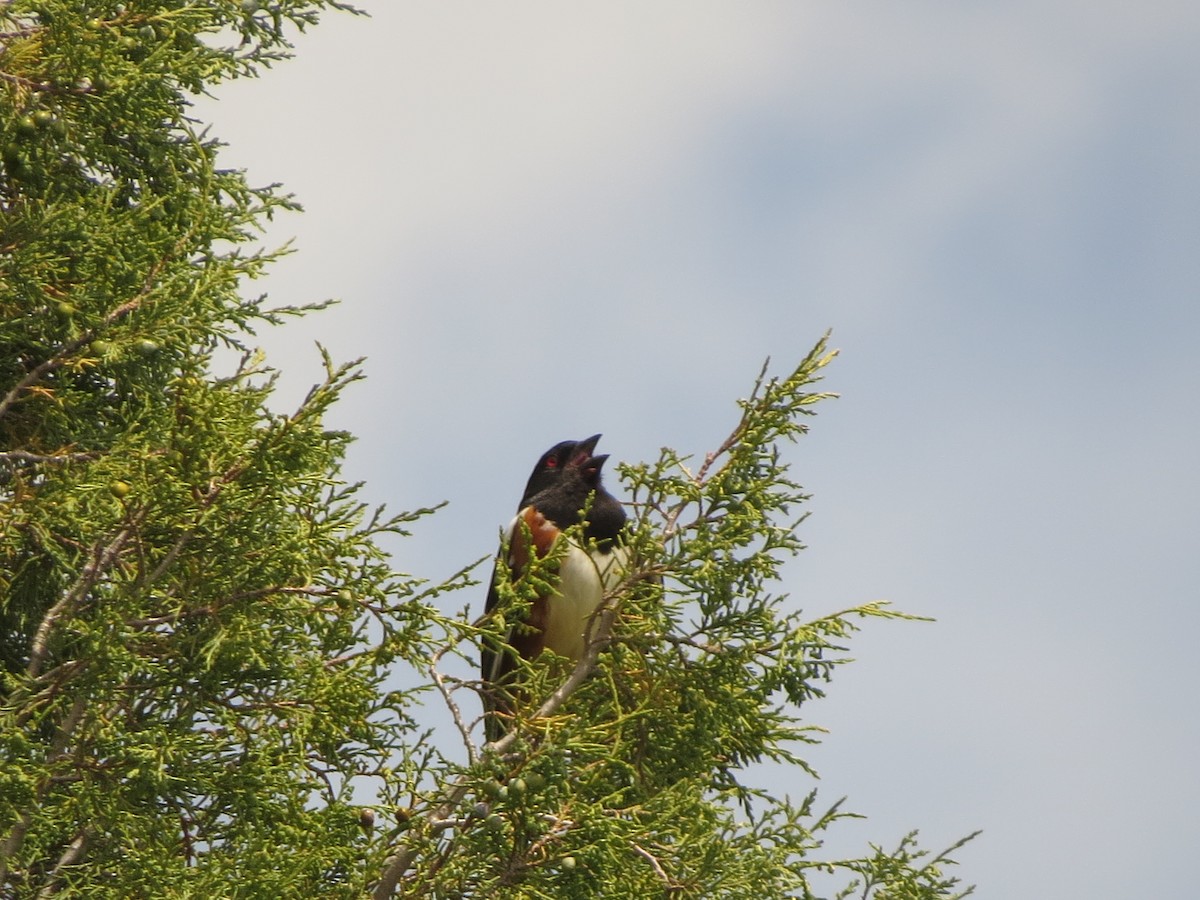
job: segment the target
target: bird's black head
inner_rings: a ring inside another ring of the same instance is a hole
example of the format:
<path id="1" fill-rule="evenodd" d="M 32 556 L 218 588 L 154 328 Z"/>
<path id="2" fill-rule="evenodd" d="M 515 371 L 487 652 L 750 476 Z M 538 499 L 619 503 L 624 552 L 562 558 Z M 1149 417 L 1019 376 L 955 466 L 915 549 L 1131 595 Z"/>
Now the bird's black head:
<path id="1" fill-rule="evenodd" d="M 607 456 L 593 457 L 592 452 L 601 436 L 597 434 L 580 441 L 563 441 L 546 451 L 538 461 L 528 481 L 518 509 L 524 508 L 533 497 L 560 481 L 563 473 L 568 467 L 580 470 L 586 479 L 590 477 L 589 472 L 595 466 L 593 489 L 599 484 L 599 470 Z"/>
<path id="2" fill-rule="evenodd" d="M 594 493 L 584 534 L 606 547 L 611 546 L 624 524 L 625 513 L 619 501 L 606 491 L 601 483 L 603 465 L 608 458 L 607 454 L 592 454 L 601 435 L 597 434 L 578 442 L 564 442 L 551 449 L 542 458 L 530 479 L 522 505 L 533 505 L 561 530 L 578 523 L 590 496 Z"/>

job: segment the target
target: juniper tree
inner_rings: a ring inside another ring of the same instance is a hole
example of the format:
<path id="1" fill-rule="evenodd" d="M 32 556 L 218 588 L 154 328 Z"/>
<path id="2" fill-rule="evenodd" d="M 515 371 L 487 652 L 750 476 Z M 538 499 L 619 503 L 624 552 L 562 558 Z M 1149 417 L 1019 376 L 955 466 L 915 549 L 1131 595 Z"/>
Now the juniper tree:
<path id="1" fill-rule="evenodd" d="M 799 550 L 805 495 L 780 455 L 824 395 L 812 388 L 832 356 L 823 341 L 785 376 L 761 375 L 728 437 L 700 461 L 664 451 L 658 460 L 620 469 L 633 515 L 627 538 L 634 561 L 606 604 L 589 650 L 577 665 L 527 664 L 515 726 L 495 744 L 483 745 L 476 683 L 445 664 L 500 639 L 529 587 L 510 585 L 497 615 L 478 616 L 459 589 L 482 597 L 475 566 L 432 586 L 392 571 L 381 543 L 429 511 L 391 516 L 366 504 L 340 471 L 349 435 L 327 429 L 322 416 L 362 370 L 325 359 L 326 376 L 294 411 L 274 409 L 272 371 L 248 349 L 253 332 L 306 311 L 249 296 L 249 284 L 276 255 L 257 248 L 260 223 L 295 203 L 218 164 L 220 146 L 190 114 L 189 98 L 229 78 L 255 75 L 289 52 L 288 36 L 335 2 L 3 0 L 0 4 L 0 781 L 0 896 L 173 896 L 710 897 L 813 896 L 813 872 L 832 873 L 846 895 L 941 899 L 957 892 L 944 855 L 926 855 L 906 836 L 892 852 L 873 847 L 858 860 L 822 857 L 821 837 L 843 814 L 839 805 L 776 796 L 756 783 L 755 764 L 769 759 L 805 770 L 803 747 L 817 736 L 808 716 L 860 619 L 895 615 L 875 604 L 808 621 L 776 592 L 780 564 Z M 444 704 L 455 724 L 448 735 L 422 726 L 423 703 Z M 243 351 L 238 365 L 213 361 L 220 348 Z M 528 576 L 553 580 L 554 553 Z"/>

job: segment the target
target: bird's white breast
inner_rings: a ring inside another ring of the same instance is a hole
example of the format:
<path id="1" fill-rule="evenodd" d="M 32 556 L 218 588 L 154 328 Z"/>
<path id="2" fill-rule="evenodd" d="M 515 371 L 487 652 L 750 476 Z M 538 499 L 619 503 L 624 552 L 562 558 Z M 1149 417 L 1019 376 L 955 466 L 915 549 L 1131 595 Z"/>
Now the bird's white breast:
<path id="1" fill-rule="evenodd" d="M 590 553 L 572 541 L 559 566 L 559 591 L 545 598 L 549 606 L 544 633 L 544 648 L 576 661 L 582 657 L 589 636 L 595 628 L 594 617 L 602 602 L 605 592 L 615 587 L 624 575 L 628 560 L 628 549 L 618 546 L 605 553 L 594 551 Z M 521 521 L 520 514 L 505 528 L 505 543 L 511 545 Z M 546 521 L 539 515 L 534 522 L 527 521 L 535 545 L 542 543 L 538 527 Z M 548 552 L 549 547 L 540 547 L 540 553 Z"/>
<path id="2" fill-rule="evenodd" d="M 589 553 L 572 542 L 560 565 L 558 593 L 547 598 L 550 607 L 545 634 L 545 647 L 560 655 L 577 661 L 583 654 L 589 637 L 595 628 L 594 615 L 601 605 L 605 592 L 618 584 L 624 572 L 627 553 L 623 548 L 616 548 L 607 553 Z"/>

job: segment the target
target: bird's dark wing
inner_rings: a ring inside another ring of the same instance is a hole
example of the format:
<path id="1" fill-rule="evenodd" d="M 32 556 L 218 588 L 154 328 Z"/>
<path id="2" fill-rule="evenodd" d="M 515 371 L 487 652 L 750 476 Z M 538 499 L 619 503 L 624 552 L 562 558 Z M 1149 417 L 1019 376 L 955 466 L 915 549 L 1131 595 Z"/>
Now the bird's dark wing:
<path id="1" fill-rule="evenodd" d="M 527 613 L 520 618 L 520 627 L 509 626 L 504 645 L 485 646 L 481 655 L 481 671 L 484 689 L 485 731 L 489 743 L 501 737 L 505 730 L 503 719 L 495 714 L 511 712 L 510 683 L 516 666 L 516 657 L 532 659 L 542 652 L 549 604 L 545 595 L 533 598 Z M 542 558 L 549 552 L 559 534 L 559 530 L 532 507 L 525 507 L 506 530 L 501 552 L 506 554 L 507 567 L 498 560 L 494 569 L 484 610 L 491 613 L 501 602 L 497 579 L 505 577 L 519 578 L 533 555 Z"/>
<path id="2" fill-rule="evenodd" d="M 487 641 L 481 650 L 482 700 L 484 715 L 485 739 L 492 742 L 502 737 L 506 730 L 503 717 L 511 712 L 511 705 L 501 684 L 510 674 L 515 667 L 511 649 Z M 497 579 L 503 577 L 501 564 L 498 560 L 493 571 L 485 606 L 486 612 L 492 612 L 499 602 Z"/>

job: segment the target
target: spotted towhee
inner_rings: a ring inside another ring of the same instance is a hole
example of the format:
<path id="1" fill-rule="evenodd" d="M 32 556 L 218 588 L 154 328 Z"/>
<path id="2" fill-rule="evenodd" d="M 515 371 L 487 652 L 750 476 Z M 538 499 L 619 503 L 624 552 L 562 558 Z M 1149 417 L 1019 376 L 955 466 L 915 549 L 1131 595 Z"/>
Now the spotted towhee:
<path id="1" fill-rule="evenodd" d="M 544 559 L 562 533 L 584 519 L 581 542 L 572 540 L 557 566 L 557 588 L 536 596 L 521 623 L 508 631 L 507 646 L 485 648 L 482 655 L 486 740 L 495 741 L 507 731 L 507 715 L 511 713 L 510 684 L 516 665 L 516 654 L 530 661 L 546 650 L 575 661 L 582 657 L 593 628 L 593 616 L 601 605 L 605 591 L 615 586 L 625 566 L 625 551 L 620 545 L 620 533 L 627 517 L 621 505 L 601 484 L 601 470 L 608 455 L 593 455 L 599 434 L 578 442 L 564 440 L 541 456 L 529 479 L 516 516 L 506 528 L 501 547 L 507 566 L 498 563 L 484 608 L 490 613 L 499 601 L 497 579 L 503 571 L 514 580 L 520 578 L 533 554 Z"/>

